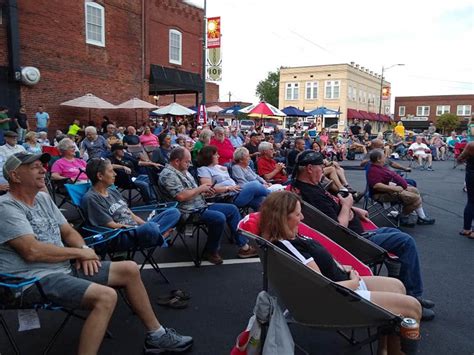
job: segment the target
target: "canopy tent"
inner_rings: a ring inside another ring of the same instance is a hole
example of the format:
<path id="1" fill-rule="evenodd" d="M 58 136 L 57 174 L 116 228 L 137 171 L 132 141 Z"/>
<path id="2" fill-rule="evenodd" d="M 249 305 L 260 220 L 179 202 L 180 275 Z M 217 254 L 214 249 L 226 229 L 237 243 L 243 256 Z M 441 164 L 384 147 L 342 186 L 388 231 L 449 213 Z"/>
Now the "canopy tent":
<path id="1" fill-rule="evenodd" d="M 59 105 L 66 106 L 84 108 L 89 109 L 89 121 L 91 117 L 91 109 L 114 109 L 118 108 L 114 105 L 90 93 L 86 94 L 86 95 L 70 100 L 64 102 Z"/>
<path id="2" fill-rule="evenodd" d="M 118 105 L 117 104 L 117 108 L 122 109 L 131 109 L 135 110 L 135 126 L 139 126 L 138 125 L 137 109 L 148 109 L 148 110 L 157 108 L 158 106 L 155 105 L 143 100 L 137 98 L 133 98 Z"/>
<path id="3" fill-rule="evenodd" d="M 158 115 L 172 115 L 179 116 L 192 115 L 196 114 L 196 111 L 187 108 L 177 103 L 172 103 L 168 105 L 160 108 L 152 112 Z"/>
<path id="4" fill-rule="evenodd" d="M 310 114 L 293 106 L 289 106 L 287 107 L 286 107 L 281 110 L 286 116 L 297 117 L 304 117 L 311 116 Z"/>

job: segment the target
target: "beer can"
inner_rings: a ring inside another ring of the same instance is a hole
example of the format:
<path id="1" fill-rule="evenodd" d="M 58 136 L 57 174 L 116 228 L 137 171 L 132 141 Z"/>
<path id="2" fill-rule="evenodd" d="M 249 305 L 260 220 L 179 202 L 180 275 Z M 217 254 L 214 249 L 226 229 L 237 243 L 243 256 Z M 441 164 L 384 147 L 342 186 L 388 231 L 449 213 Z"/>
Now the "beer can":
<path id="1" fill-rule="evenodd" d="M 400 328 L 400 336 L 407 339 L 418 340 L 420 336 L 419 328 L 419 324 L 418 323 L 415 319 L 409 318 L 403 318 Z"/>

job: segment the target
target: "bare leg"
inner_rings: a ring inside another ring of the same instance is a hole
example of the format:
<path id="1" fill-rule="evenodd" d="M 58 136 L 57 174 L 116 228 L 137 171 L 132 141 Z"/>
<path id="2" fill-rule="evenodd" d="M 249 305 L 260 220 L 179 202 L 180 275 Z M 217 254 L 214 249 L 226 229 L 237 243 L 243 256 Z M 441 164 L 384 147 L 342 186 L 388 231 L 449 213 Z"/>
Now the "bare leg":
<path id="1" fill-rule="evenodd" d="M 367 288 L 371 291 L 389 292 L 406 295 L 406 290 L 403 284 L 400 280 L 391 277 L 377 276 L 367 276 L 362 278 L 366 284 Z"/>
<path id="2" fill-rule="evenodd" d="M 336 163 L 337 164 L 334 164 L 337 175 L 340 181 L 344 186 L 348 185 L 347 178 L 346 180 L 344 169 L 340 167 L 340 165 Z"/>
<path id="3" fill-rule="evenodd" d="M 432 164 L 432 155 L 430 154 L 428 154 L 427 157 L 428 166 L 431 166 Z"/>
<path id="4" fill-rule="evenodd" d="M 115 287 L 124 287 L 128 299 L 134 311 L 143 322 L 148 331 L 155 330 L 160 328 L 160 323 L 156 317 L 149 300 L 149 298 L 141 278 L 138 266 L 134 261 L 123 261 L 120 262 L 111 263 L 109 275 L 109 285 Z"/>
<path id="5" fill-rule="evenodd" d="M 82 355 L 97 354 L 102 341 L 110 319 L 113 313 L 117 300 L 117 295 L 115 290 L 109 287 L 96 284 L 92 284 L 87 288 L 82 301 L 82 306 L 86 309 L 90 309 L 91 310 L 83 326 L 80 337 L 79 344 L 78 354 Z"/>
<path id="6" fill-rule="evenodd" d="M 330 179 L 333 180 L 333 185 L 335 185 L 337 189 L 337 190 L 341 189 L 343 186 L 338 176 L 334 167 L 325 167 L 323 170 L 325 176 Z"/>

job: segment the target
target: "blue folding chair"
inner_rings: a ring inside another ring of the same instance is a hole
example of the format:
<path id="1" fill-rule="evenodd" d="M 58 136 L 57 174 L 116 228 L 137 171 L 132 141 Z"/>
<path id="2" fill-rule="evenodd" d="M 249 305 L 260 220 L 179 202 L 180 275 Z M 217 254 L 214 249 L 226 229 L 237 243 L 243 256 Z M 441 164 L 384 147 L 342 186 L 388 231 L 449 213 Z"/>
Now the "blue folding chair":
<path id="1" fill-rule="evenodd" d="M 82 220 L 80 227 L 89 236 L 84 239 L 87 245 L 94 248 L 101 257 L 109 256 L 112 260 L 116 254 L 123 251 L 117 250 L 116 246 L 119 242 L 120 238 L 132 238 L 135 228 L 115 229 L 99 226 L 93 226 L 87 223 L 87 217 L 81 209 L 81 203 L 84 196 L 91 187 L 91 183 L 84 183 L 82 184 L 66 184 L 65 187 L 70 197 Z M 145 247 L 135 246 L 125 251 L 127 260 L 134 260 L 137 252 L 143 256 L 143 260 L 140 267 L 140 271 L 143 270 L 146 264 L 150 264 L 155 271 L 169 284 L 169 281 L 162 271 L 153 255 L 156 249 L 160 246 L 164 248 L 168 246 L 169 237 L 164 238 L 161 245 L 157 244 L 149 247 Z M 148 212 L 154 211 L 158 213 L 168 208 L 172 208 L 177 206 L 177 202 L 170 202 L 151 205 L 138 206 L 130 209 L 135 213 Z"/>
<path id="2" fill-rule="evenodd" d="M 40 279 L 36 277 L 26 278 L 4 273 L 0 273 L 0 311 L 10 310 L 21 310 L 30 309 L 37 310 L 60 311 L 66 313 L 66 316 L 43 350 L 43 354 L 48 354 L 58 337 L 64 329 L 71 317 L 74 317 L 83 320 L 87 319 L 83 316 L 76 313 L 74 309 L 69 308 L 56 305 L 48 299 L 44 293 L 40 283 Z M 19 348 L 6 321 L 1 312 L 0 313 L 0 323 L 16 355 L 21 353 Z M 28 303 L 22 298 L 25 287 L 36 287 L 42 298 L 40 302 Z M 107 330 L 107 336 L 111 338 L 111 333 Z"/>

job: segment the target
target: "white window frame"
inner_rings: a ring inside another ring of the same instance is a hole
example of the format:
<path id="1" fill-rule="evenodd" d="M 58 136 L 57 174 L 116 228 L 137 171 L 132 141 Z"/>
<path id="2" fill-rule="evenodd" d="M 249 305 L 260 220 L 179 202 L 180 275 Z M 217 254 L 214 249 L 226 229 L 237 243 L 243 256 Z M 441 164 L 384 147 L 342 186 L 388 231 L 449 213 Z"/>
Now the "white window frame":
<path id="1" fill-rule="evenodd" d="M 470 116 L 472 113 L 472 106 L 470 105 L 457 105 L 457 116 Z"/>
<path id="2" fill-rule="evenodd" d="M 318 97 L 318 82 L 306 82 L 305 90 L 305 94 L 306 100 L 316 100 Z M 308 95 L 308 91 L 309 89 L 309 94 L 311 95 Z"/>
<path id="3" fill-rule="evenodd" d="M 169 32 L 169 62 L 173 64 L 180 65 L 182 65 L 182 33 L 179 31 L 175 29 L 170 29 Z M 177 48 L 178 50 L 178 54 L 179 58 L 178 59 L 174 58 L 172 58 L 172 48 L 172 36 L 174 36 L 175 35 L 179 36 L 178 37 L 179 47 Z"/>
<path id="4" fill-rule="evenodd" d="M 105 47 L 105 8 L 101 5 L 95 2 L 91 1 L 85 1 L 85 31 L 86 43 L 102 47 Z M 95 39 L 89 38 L 88 26 L 89 22 L 88 15 L 88 8 L 90 7 L 99 10 L 100 14 L 100 25 L 94 24 L 93 25 L 101 27 L 100 36 L 101 34 L 101 40 L 97 40 Z"/>
<path id="5" fill-rule="evenodd" d="M 327 80 L 329 81 L 325 81 L 325 99 L 339 99 L 340 95 L 340 81 L 338 80 Z M 337 94 L 336 96 L 335 90 L 337 87 Z"/>
<path id="6" fill-rule="evenodd" d="M 430 114 L 430 106 L 426 106 L 422 105 L 424 106 L 417 106 L 416 115 L 416 116 L 420 117 L 421 116 L 429 116 Z"/>
<path id="7" fill-rule="evenodd" d="M 399 110 L 398 114 L 400 117 L 404 117 L 406 114 L 406 106 L 399 106 Z"/>
<path id="8" fill-rule="evenodd" d="M 290 101 L 293 100 L 298 100 L 299 98 L 299 83 L 293 82 L 289 83 L 286 83 L 285 88 L 285 96 L 286 100 Z"/>
<path id="9" fill-rule="evenodd" d="M 450 105 L 437 105 L 436 112 L 436 116 L 441 116 L 441 115 L 446 113 L 450 113 Z"/>

